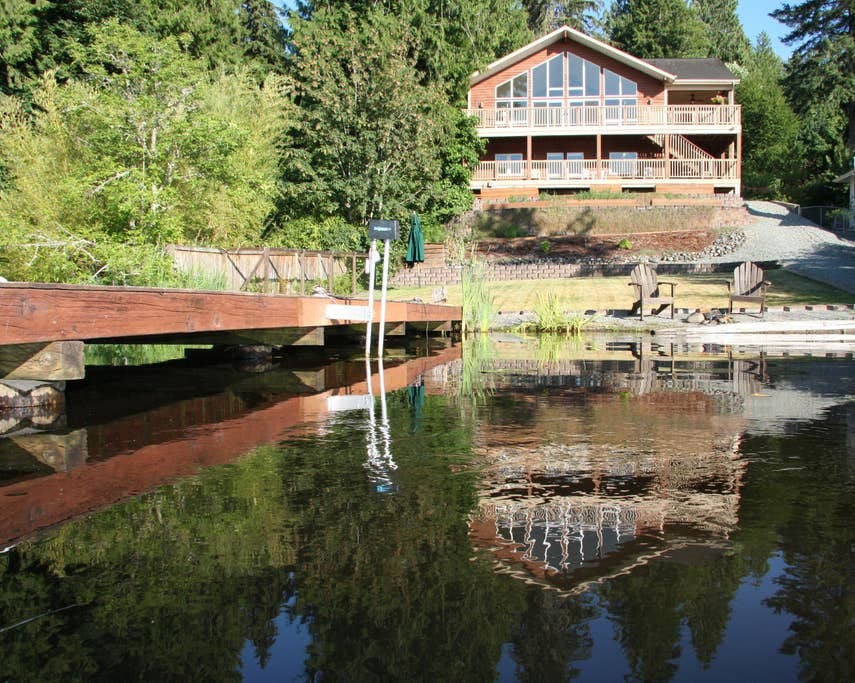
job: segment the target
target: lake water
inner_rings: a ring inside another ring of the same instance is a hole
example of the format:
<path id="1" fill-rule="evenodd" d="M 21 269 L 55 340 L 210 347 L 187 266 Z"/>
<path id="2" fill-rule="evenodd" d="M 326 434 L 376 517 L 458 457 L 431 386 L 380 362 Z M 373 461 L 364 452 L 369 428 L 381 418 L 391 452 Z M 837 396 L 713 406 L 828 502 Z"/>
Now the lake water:
<path id="1" fill-rule="evenodd" d="M 425 358 L 388 357 L 382 370 L 365 362 L 308 357 L 269 367 L 202 366 L 184 361 L 146 367 L 87 367 L 87 380 L 69 385 L 67 413 L 49 429 L 34 419 L 0 438 L 0 612 L 0 681 L 274 681 L 853 680 L 855 647 L 855 364 L 850 353 L 738 350 L 655 345 L 648 338 L 522 339 L 508 336 L 433 347 Z"/>

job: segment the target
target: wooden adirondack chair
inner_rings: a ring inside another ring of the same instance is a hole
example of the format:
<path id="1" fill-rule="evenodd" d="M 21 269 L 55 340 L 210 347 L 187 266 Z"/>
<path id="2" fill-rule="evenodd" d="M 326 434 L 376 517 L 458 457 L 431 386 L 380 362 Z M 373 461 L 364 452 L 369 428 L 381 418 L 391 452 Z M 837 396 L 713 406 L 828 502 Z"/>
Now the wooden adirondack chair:
<path id="1" fill-rule="evenodd" d="M 750 261 L 740 264 L 734 271 L 733 280 L 728 281 L 729 303 L 729 312 L 733 312 L 735 302 L 740 303 L 759 304 L 761 317 L 765 311 L 765 293 L 771 283 L 765 280 L 763 270 Z"/>
<path id="2" fill-rule="evenodd" d="M 639 310 L 641 320 L 643 320 L 645 307 L 659 306 L 653 313 L 657 314 L 669 306 L 671 307 L 671 318 L 674 319 L 674 291 L 677 283 L 658 281 L 656 270 L 650 266 L 642 263 L 637 265 L 631 272 L 631 281 L 629 285 L 634 287 L 636 299 L 630 312 L 630 316 Z M 662 285 L 670 287 L 670 296 L 659 293 Z"/>

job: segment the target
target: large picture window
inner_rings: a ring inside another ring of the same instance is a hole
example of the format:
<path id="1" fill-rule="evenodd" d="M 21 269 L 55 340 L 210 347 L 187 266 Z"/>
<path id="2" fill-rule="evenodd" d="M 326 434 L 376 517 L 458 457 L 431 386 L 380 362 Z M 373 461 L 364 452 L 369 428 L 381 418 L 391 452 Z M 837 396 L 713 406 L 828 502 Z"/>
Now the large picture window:
<path id="1" fill-rule="evenodd" d="M 524 72 L 500 84 L 496 88 L 496 102 L 498 108 L 526 107 L 528 104 L 528 72 Z"/>
<path id="2" fill-rule="evenodd" d="M 564 90 L 564 55 L 558 55 L 532 69 L 532 95 L 536 107 L 540 103 L 536 100 L 545 100 L 549 98 L 563 98 Z"/>
<path id="3" fill-rule="evenodd" d="M 620 123 L 628 121 L 636 121 L 638 116 L 637 105 L 637 98 L 638 90 L 636 82 L 622 76 L 607 69 L 603 69 L 604 77 L 606 114 L 605 119 L 607 123 Z"/>
<path id="4" fill-rule="evenodd" d="M 595 98 L 599 100 L 601 90 L 599 65 L 584 59 L 572 53 L 568 53 L 568 95 L 572 98 Z"/>
<path id="5" fill-rule="evenodd" d="M 571 52 L 567 52 L 550 57 L 545 61 L 495 87 L 496 109 L 510 111 L 497 114 L 497 123 L 507 125 L 552 125 L 556 122 L 562 122 L 566 125 L 598 125 L 602 123 L 600 106 L 605 105 L 605 123 L 637 122 L 638 86 L 636 82 Z M 537 108 L 532 113 L 529 107 Z"/>

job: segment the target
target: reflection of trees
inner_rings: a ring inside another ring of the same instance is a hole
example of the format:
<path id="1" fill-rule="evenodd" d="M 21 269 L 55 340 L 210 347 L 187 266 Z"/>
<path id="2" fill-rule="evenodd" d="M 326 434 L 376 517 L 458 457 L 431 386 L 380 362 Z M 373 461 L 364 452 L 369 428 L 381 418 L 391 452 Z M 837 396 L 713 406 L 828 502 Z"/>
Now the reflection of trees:
<path id="1" fill-rule="evenodd" d="M 730 603 L 740 583 L 742 568 L 739 558 L 729 554 L 715 553 L 700 546 L 689 546 L 675 552 L 669 561 L 654 561 L 637 569 L 630 575 L 618 577 L 603 586 L 601 591 L 608 611 L 616 626 L 617 636 L 622 645 L 634 677 L 643 680 L 668 680 L 676 673 L 676 660 L 680 657 L 681 625 L 685 624 L 689 630 L 692 646 L 699 661 L 706 666 L 710 664 L 723 638 L 730 616 Z"/>
<path id="2" fill-rule="evenodd" d="M 766 473 L 776 484 L 765 489 L 787 503 L 786 514 L 779 517 L 780 546 L 788 566 L 777 582 L 779 589 L 766 603 L 777 612 L 786 612 L 793 616 L 790 635 L 781 646 L 782 653 L 798 655 L 801 661 L 801 677 L 805 680 L 853 680 L 855 671 L 851 656 L 855 649 L 855 534 L 852 527 L 853 519 L 852 498 L 855 480 L 850 446 L 847 442 L 847 424 L 855 420 L 855 403 L 831 410 L 830 420 L 811 424 L 794 436 L 771 441 L 783 462 L 798 456 L 804 468 L 798 471 L 787 470 Z"/>
<path id="3" fill-rule="evenodd" d="M 524 682 L 563 681 L 578 677 L 579 671 L 572 666 L 573 662 L 589 658 L 593 643 L 586 623 L 596 614 L 588 596 L 567 599 L 552 591 L 545 591 L 539 588 L 528 588 L 526 595 L 526 607 L 512 631 L 513 650 L 519 680 Z"/>
<path id="4" fill-rule="evenodd" d="M 147 680 L 238 680 L 239 653 L 249 639 L 262 661 L 274 637 L 273 621 L 290 589 L 288 564 L 293 559 L 290 524 L 283 513 L 281 481 L 270 449 L 231 466 L 215 470 L 67 525 L 48 541 L 24 545 L 6 554 L 0 569 L 0 610 L 3 627 L 39 617 L 0 634 L 5 674 L 13 680 L 121 680 L 124 676 Z"/>
<path id="5" fill-rule="evenodd" d="M 217 468 L 64 526 L 47 541 L 22 545 L 0 557 L 0 628 L 14 626 L 0 635 L 4 675 L 13 680 L 118 680 L 129 677 L 151 680 L 238 680 L 241 654 L 248 640 L 260 665 L 268 662 L 277 634 L 275 621 L 284 607 L 289 617 L 306 621 L 313 638 L 306 661 L 307 672 L 321 672 L 340 680 L 490 680 L 523 599 L 524 587 L 494 572 L 489 562 L 473 562 L 466 518 L 476 501 L 473 477 L 461 467 L 470 450 L 471 428 L 448 416 L 447 402 L 429 396 L 421 413 L 431 426 L 412 435 L 410 410 L 403 392 L 390 398 L 397 495 L 379 494 L 365 476 L 363 439 L 364 412 L 338 417 L 325 426 L 325 433 L 260 450 L 229 466 Z"/>
<path id="6" fill-rule="evenodd" d="M 300 532 L 297 613 L 311 616 L 310 627 L 314 642 L 308 664 L 309 672 L 322 672 L 339 680 L 491 680 L 515 613 L 521 609 L 522 587 L 495 573 L 487 562 L 473 562 L 466 515 L 476 502 L 472 473 L 449 474 L 449 459 L 440 456 L 428 437 L 394 438 L 396 496 L 379 493 L 367 483 L 362 466 L 364 455 L 348 447 L 354 431 L 347 429 L 320 438 L 309 437 L 284 453 L 284 468 L 302 474 L 293 480 L 288 514 L 298 516 Z M 393 411 L 392 434 L 406 435 L 407 417 Z M 466 452 L 469 446 L 460 441 L 449 452 Z M 449 434 L 436 433 L 448 448 Z"/>

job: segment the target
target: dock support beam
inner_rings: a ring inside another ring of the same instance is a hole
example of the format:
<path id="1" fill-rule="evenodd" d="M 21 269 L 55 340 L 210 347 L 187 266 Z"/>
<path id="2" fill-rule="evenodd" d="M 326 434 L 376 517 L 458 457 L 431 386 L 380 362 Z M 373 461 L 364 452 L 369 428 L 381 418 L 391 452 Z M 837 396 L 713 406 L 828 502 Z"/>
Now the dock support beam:
<path id="1" fill-rule="evenodd" d="M 17 380 L 63 381 L 84 378 L 84 344 L 80 341 L 58 341 L 52 342 L 0 346 L 0 379 Z"/>

